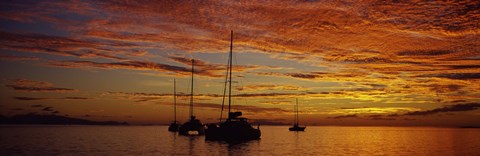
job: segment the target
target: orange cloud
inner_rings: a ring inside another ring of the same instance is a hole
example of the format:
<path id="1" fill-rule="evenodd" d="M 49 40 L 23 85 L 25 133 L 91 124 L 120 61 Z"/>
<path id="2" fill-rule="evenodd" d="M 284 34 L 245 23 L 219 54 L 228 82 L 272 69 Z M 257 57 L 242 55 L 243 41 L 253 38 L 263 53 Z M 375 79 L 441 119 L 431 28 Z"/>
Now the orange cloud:
<path id="1" fill-rule="evenodd" d="M 271 90 L 282 90 L 299 91 L 303 91 L 307 90 L 306 88 L 298 86 L 290 85 L 281 85 L 265 84 L 262 84 L 258 85 L 249 85 L 237 87 L 235 89 L 239 91 L 243 91 L 248 92 L 254 91 Z"/>

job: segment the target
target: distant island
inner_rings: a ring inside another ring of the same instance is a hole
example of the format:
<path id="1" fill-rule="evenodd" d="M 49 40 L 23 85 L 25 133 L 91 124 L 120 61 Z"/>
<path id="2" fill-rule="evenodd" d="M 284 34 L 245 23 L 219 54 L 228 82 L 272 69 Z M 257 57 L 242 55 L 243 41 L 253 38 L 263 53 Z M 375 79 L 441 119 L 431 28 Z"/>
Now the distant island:
<path id="1" fill-rule="evenodd" d="M 480 128 L 480 126 L 462 126 L 459 128 Z"/>
<path id="2" fill-rule="evenodd" d="M 1 116 L 0 117 L 0 124 L 35 124 L 56 125 L 127 125 L 129 124 L 125 122 L 109 121 L 94 121 L 83 119 L 68 117 L 56 115 L 50 115 L 30 114 L 27 114 L 23 115 L 16 115 L 11 117 Z"/>

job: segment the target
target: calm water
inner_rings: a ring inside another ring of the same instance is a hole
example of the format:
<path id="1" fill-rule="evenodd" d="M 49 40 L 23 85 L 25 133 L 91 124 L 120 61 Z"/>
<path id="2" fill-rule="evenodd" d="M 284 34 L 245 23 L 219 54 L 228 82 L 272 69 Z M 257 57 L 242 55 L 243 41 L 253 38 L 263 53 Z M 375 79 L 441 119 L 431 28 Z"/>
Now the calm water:
<path id="1" fill-rule="evenodd" d="M 79 155 L 480 155 L 480 129 L 429 128 L 421 127 L 340 127 L 307 127 L 306 132 L 289 132 L 287 126 L 262 126 L 262 139 L 241 144 L 231 145 L 224 143 L 204 140 L 204 137 L 186 137 L 167 132 L 167 126 L 2 126 L 0 136 L 0 155 L 56 155 L 60 154 Z"/>

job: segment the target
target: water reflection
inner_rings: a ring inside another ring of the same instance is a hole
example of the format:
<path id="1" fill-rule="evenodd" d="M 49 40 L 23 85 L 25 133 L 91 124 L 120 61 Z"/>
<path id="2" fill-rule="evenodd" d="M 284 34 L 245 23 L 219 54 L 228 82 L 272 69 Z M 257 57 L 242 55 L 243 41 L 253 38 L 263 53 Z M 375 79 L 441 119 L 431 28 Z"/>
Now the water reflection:
<path id="1" fill-rule="evenodd" d="M 256 148 L 257 150 L 260 143 L 261 139 L 257 140 L 251 140 L 246 142 L 238 143 L 225 143 L 228 144 L 228 154 L 229 156 L 232 155 L 247 154 L 252 153 Z"/>
<path id="2" fill-rule="evenodd" d="M 204 136 L 191 137 L 179 136 L 177 134 L 165 132 L 166 127 L 150 126 L 2 126 L 0 130 L 1 145 L 0 155 L 56 155 L 66 153 L 74 153 L 80 155 L 480 155 L 480 130 L 474 129 L 398 127 L 310 127 L 308 132 L 288 132 L 288 127 L 276 126 L 262 126 L 262 139 L 236 144 L 228 144 L 224 142 L 210 141 L 205 141 Z"/>
<path id="3" fill-rule="evenodd" d="M 175 133 L 170 133 L 170 138 L 172 138 L 172 145 L 170 149 L 170 153 L 176 154 L 177 148 L 177 134 Z"/>
<path id="4" fill-rule="evenodd" d="M 194 150 L 195 143 L 194 145 L 194 140 L 198 137 L 190 136 L 185 136 L 188 137 L 188 145 L 189 145 L 188 147 L 189 155 L 193 155 L 194 153 L 193 148 Z"/>
<path id="5" fill-rule="evenodd" d="M 298 147 L 299 142 L 300 144 L 299 139 L 299 132 L 303 132 L 301 131 L 293 131 L 294 139 L 294 144 L 297 149 Z"/>

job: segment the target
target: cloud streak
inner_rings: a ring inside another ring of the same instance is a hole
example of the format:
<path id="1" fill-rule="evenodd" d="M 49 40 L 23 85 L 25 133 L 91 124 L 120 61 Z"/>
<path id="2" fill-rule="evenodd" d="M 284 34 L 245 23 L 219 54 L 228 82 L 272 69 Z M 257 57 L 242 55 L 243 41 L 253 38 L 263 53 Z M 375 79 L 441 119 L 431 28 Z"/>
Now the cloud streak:
<path id="1" fill-rule="evenodd" d="M 186 67 L 170 65 L 166 64 L 147 61 L 137 61 L 129 60 L 131 61 L 111 62 L 107 63 L 103 62 L 85 61 L 48 61 L 45 65 L 49 66 L 67 68 L 86 68 L 109 69 L 119 69 L 134 70 L 145 71 L 162 72 L 167 75 L 171 74 L 176 73 L 183 75 L 191 75 L 191 67 Z M 195 70 L 195 74 L 202 76 L 216 78 L 224 77 L 223 73 L 226 69 L 224 65 L 212 64 L 197 60 Z M 237 71 L 241 71 L 252 70 L 257 69 L 262 67 L 258 66 L 236 66 L 233 68 Z M 183 64 L 191 65 L 191 63 L 182 61 Z M 180 58 L 183 60 L 190 60 L 185 58 Z"/>
<path id="2" fill-rule="evenodd" d="M 13 97 L 13 99 L 24 101 L 29 101 L 46 100 L 87 100 L 92 98 L 82 97 L 71 97 L 55 98 L 50 98 L 34 97 Z M 39 107 L 42 105 L 32 105 L 32 107 Z"/>
<path id="3" fill-rule="evenodd" d="M 350 114 L 352 115 L 343 115 L 331 117 L 329 117 L 327 118 L 337 119 L 352 118 L 361 118 L 359 116 L 355 114 Z"/>
<path id="4" fill-rule="evenodd" d="M 77 91 L 76 89 L 64 88 L 57 87 L 53 87 L 53 84 L 52 84 L 48 82 L 39 81 L 24 79 L 14 79 L 16 80 L 12 80 L 9 84 L 4 85 L 7 87 L 17 91 L 28 92 L 70 92 Z"/>
<path id="5" fill-rule="evenodd" d="M 239 91 L 246 91 L 246 92 L 250 91 L 254 91 L 271 90 L 282 90 L 299 91 L 303 91 L 307 90 L 306 88 L 298 86 L 290 85 L 281 85 L 265 84 L 262 84 L 258 85 L 248 85 L 234 88 Z"/>
<path id="6" fill-rule="evenodd" d="M 467 103 L 465 104 L 457 104 L 449 106 L 447 106 L 430 110 L 418 111 L 417 111 L 406 113 L 403 115 L 412 116 L 416 116 L 431 115 L 441 113 L 452 112 L 456 112 L 471 111 L 476 110 L 480 108 L 480 103 Z"/>
<path id="7" fill-rule="evenodd" d="M 125 58 L 119 57 L 114 54 L 115 49 L 110 49 L 106 47 L 113 47 L 111 46 L 124 48 L 129 47 L 133 47 L 134 45 L 129 43 L 111 42 L 96 42 L 92 40 L 85 40 L 66 37 L 37 34 L 19 34 L 7 32 L 0 32 L 0 35 L 3 36 L 1 40 L 0 49 L 6 50 L 10 50 L 22 52 L 44 53 L 45 54 L 64 56 L 72 56 L 82 58 L 95 58 L 95 57 L 111 59 L 116 60 L 125 60 Z"/>
<path id="8" fill-rule="evenodd" d="M 289 113 L 290 111 L 284 109 L 272 107 L 262 107 L 251 105 L 235 105 L 232 109 L 237 111 L 241 111 L 251 113 Z M 216 109 L 220 110 L 221 106 L 220 104 L 206 103 L 196 103 L 195 102 L 194 107 L 199 108 L 207 108 Z M 177 104 L 177 106 L 185 107 L 189 107 L 189 104 Z M 162 103 L 164 105 L 172 105 L 174 104 L 170 104 Z"/>

